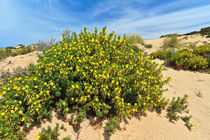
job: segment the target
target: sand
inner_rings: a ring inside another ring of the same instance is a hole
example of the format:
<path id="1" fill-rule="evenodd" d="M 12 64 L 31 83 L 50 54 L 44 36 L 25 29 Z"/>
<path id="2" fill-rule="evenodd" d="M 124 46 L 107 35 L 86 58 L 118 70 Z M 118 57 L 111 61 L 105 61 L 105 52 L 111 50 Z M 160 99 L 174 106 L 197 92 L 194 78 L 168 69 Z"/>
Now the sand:
<path id="1" fill-rule="evenodd" d="M 37 138 L 35 136 L 40 132 L 42 128 L 46 128 L 49 124 L 53 129 L 56 125 L 56 123 L 62 124 L 66 127 L 67 131 L 60 130 L 60 135 L 59 139 L 64 138 L 62 137 L 70 136 L 72 140 L 78 139 L 81 140 L 148 140 L 209 140 L 210 138 L 210 74 L 195 72 L 180 70 L 176 70 L 172 68 L 166 67 L 166 70 L 162 71 L 164 76 L 168 76 L 172 78 L 172 80 L 169 84 L 164 87 L 169 89 L 164 95 L 169 98 L 181 96 L 182 98 L 186 93 L 189 97 L 189 109 L 192 116 L 191 120 L 195 127 L 195 130 L 189 131 L 182 120 L 180 120 L 174 123 L 170 122 L 166 115 L 166 111 L 164 111 L 160 114 L 153 112 L 147 112 L 146 116 L 142 116 L 134 117 L 128 119 L 120 123 L 121 129 L 116 131 L 112 136 L 104 135 L 104 128 L 106 121 L 104 121 L 100 124 L 90 125 L 90 120 L 86 119 L 82 122 L 80 132 L 75 132 L 72 126 L 65 122 L 63 118 L 53 111 L 53 119 L 50 121 L 45 121 L 39 125 L 31 126 L 27 135 L 26 138 L 30 140 L 34 140 Z M 0 62 L 0 70 L 4 70 L 9 68 L 11 70 L 18 66 L 25 67 L 29 63 L 37 63 L 36 51 L 28 54 L 20 56 L 12 57 L 6 59 Z M 163 38 L 151 40 L 144 41 L 148 44 L 152 44 L 154 46 L 150 49 L 144 49 L 150 53 L 160 49 L 161 43 Z M 209 44 L 210 40 L 199 36 L 188 37 L 187 43 L 189 41 L 194 42 L 197 38 L 201 38 L 198 43 L 202 42 L 206 39 Z M 162 61 L 157 59 L 155 60 L 158 64 L 162 65 L 165 63 Z M 201 97 L 197 97 L 196 93 L 200 92 Z M 11 64 L 7 63 L 11 60 Z"/>
<path id="2" fill-rule="evenodd" d="M 0 61 L 0 73 L 1 71 L 5 71 L 10 70 L 8 71 L 13 72 L 14 69 L 18 67 L 24 68 L 25 67 L 29 65 L 29 63 L 36 64 L 38 59 L 37 55 L 35 54 L 39 54 L 43 53 L 39 51 L 35 51 L 24 55 L 20 55 L 13 57 L 9 57 Z"/>

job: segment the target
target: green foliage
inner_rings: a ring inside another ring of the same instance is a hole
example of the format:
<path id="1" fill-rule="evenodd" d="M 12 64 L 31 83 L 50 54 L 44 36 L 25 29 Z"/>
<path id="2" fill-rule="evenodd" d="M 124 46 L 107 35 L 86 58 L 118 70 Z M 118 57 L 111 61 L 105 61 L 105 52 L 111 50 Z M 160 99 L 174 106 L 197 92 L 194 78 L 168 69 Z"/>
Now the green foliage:
<path id="1" fill-rule="evenodd" d="M 178 39 L 177 34 L 171 34 L 169 37 L 165 38 L 163 42 L 163 46 L 161 46 L 165 49 L 170 48 L 179 48 L 181 44 L 179 43 Z"/>
<path id="2" fill-rule="evenodd" d="M 30 46 L 25 47 L 24 45 L 24 47 L 17 49 L 6 48 L 4 49 L 0 49 L 0 60 L 4 59 L 10 56 L 14 56 L 26 54 L 31 52 L 34 51 L 34 50 L 35 49 Z"/>
<path id="3" fill-rule="evenodd" d="M 71 38 L 60 42 L 50 47 L 38 61 L 38 65 L 31 68 L 28 75 L 23 75 L 17 78 L 8 78 L 9 82 L 0 87 L 0 94 L 4 100 L 0 100 L 0 139 L 11 137 L 15 137 L 20 138 L 17 135 L 21 127 L 25 126 L 27 123 L 40 122 L 45 118 L 51 118 L 53 108 L 65 115 L 71 111 L 79 112 L 74 119 L 78 125 L 81 123 L 84 117 L 88 114 L 103 118 L 109 118 L 111 122 L 115 122 L 113 118 L 122 119 L 130 116 L 137 112 L 146 112 L 154 109 L 161 110 L 165 108 L 168 102 L 162 97 L 164 92 L 163 85 L 169 81 L 169 78 L 164 79 L 161 73 L 161 69 L 149 58 L 144 58 L 142 50 L 135 52 L 132 45 L 127 45 L 126 36 L 121 37 L 116 35 L 112 32 L 107 35 L 107 31 L 105 27 L 99 34 L 96 28 L 94 33 L 89 33 L 86 28 L 79 35 L 73 34 Z"/>
<path id="4" fill-rule="evenodd" d="M 7 49 L 0 49 L 0 60 L 7 58 L 7 57 L 11 56 L 12 50 L 9 48 L 5 48 Z"/>
<path id="5" fill-rule="evenodd" d="M 40 140 L 58 140 L 58 138 L 60 135 L 59 131 L 58 133 L 59 125 L 58 123 L 57 123 L 55 128 L 53 130 L 49 125 L 47 129 L 43 128 L 42 127 L 42 131 L 37 135 L 39 136 L 35 136 Z"/>
<path id="6" fill-rule="evenodd" d="M 200 33 L 203 35 L 209 35 L 210 31 L 210 27 L 204 27 L 206 28 L 201 28 Z"/>
<path id="7" fill-rule="evenodd" d="M 170 50 L 162 50 L 155 52 L 151 53 L 150 56 L 154 58 L 158 58 L 167 62 L 167 64 L 174 65 L 179 68 L 194 70 L 205 69 L 206 72 L 209 73 L 210 63 L 210 45 L 203 45 L 201 46 L 197 46 L 192 49 L 193 50 L 186 49 L 182 49 L 178 51 Z"/>
<path id="8" fill-rule="evenodd" d="M 152 48 L 152 44 L 147 44 L 146 43 L 145 48 Z"/>
<path id="9" fill-rule="evenodd" d="M 142 37 L 138 34 L 133 34 L 129 36 L 127 40 L 127 43 L 133 44 L 137 44 L 136 43 L 144 45 L 144 41 Z"/>
<path id="10" fill-rule="evenodd" d="M 210 45 L 204 45 L 200 46 L 196 46 L 194 50 L 193 51 L 194 54 L 199 55 L 205 56 L 206 55 L 210 54 Z M 209 55 L 209 57 L 210 57 L 210 56 Z"/>
<path id="11" fill-rule="evenodd" d="M 172 33 L 172 34 L 161 35 L 160 38 L 167 37 L 176 36 L 180 36 L 182 35 Z"/>
<path id="12" fill-rule="evenodd" d="M 154 52 L 149 55 L 155 59 L 156 58 L 163 60 L 169 60 L 167 59 L 171 58 L 172 54 L 172 51 L 170 50 L 161 50 Z"/>
<path id="13" fill-rule="evenodd" d="M 31 52 L 35 50 L 31 47 L 29 46 L 26 47 L 22 47 L 24 48 L 17 49 L 14 51 L 12 51 L 11 56 L 23 55 Z"/>
<path id="14" fill-rule="evenodd" d="M 13 68 L 13 72 L 9 72 L 9 70 L 7 71 L 2 71 L 0 75 L 0 82 L 8 83 L 8 81 L 9 83 L 8 78 L 12 77 L 15 78 L 21 77 L 23 75 L 28 75 L 29 73 L 30 68 L 34 66 L 35 65 L 30 64 L 32 65 L 27 66 L 29 67 L 24 68 L 18 67 L 14 69 Z"/>
<path id="15" fill-rule="evenodd" d="M 116 130 L 117 129 L 119 128 L 120 119 L 117 117 L 112 118 L 110 121 L 109 119 L 107 123 L 106 124 L 105 131 L 108 133 L 114 133 Z"/>
<path id="16" fill-rule="evenodd" d="M 168 110 L 167 116 L 168 116 L 170 121 L 176 121 L 180 119 L 181 118 L 185 123 L 185 124 L 190 130 L 193 129 L 193 125 L 190 122 L 190 118 L 193 116 L 180 116 L 179 114 L 183 113 L 184 112 L 189 113 L 189 110 L 187 109 L 188 107 L 188 101 L 187 103 L 188 96 L 186 95 L 185 94 L 183 98 L 177 97 L 176 99 L 174 96 L 168 107 L 167 108 L 167 112 Z"/>
<path id="17" fill-rule="evenodd" d="M 58 138 L 60 135 L 59 131 L 58 133 L 59 129 L 59 124 L 57 123 L 56 122 L 56 126 L 53 130 L 49 125 L 47 129 L 43 128 L 42 127 L 42 131 L 36 136 L 38 140 L 58 140 Z M 66 137 L 61 140 L 71 140 L 71 138 L 67 137 Z M 62 125 L 60 128 L 61 129 L 65 129 L 63 130 L 67 129 Z"/>
<path id="18" fill-rule="evenodd" d="M 140 48 L 135 45 L 133 45 L 133 48 L 134 52 L 138 53 L 138 52 L 142 51 Z"/>
<path id="19" fill-rule="evenodd" d="M 207 59 L 193 53 L 193 51 L 187 49 L 183 49 L 178 51 L 172 56 L 170 61 L 173 63 L 175 63 L 178 68 L 190 69 L 194 70 L 203 69 L 207 68 L 208 64 Z"/>

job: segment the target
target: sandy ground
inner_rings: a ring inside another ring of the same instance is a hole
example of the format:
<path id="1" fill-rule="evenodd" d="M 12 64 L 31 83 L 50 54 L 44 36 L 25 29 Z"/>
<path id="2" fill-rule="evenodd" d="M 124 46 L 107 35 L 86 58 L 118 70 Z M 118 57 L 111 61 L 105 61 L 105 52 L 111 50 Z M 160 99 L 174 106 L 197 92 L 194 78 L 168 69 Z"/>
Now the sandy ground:
<path id="1" fill-rule="evenodd" d="M 24 55 L 20 55 L 13 57 L 9 57 L 0 61 L 0 72 L 3 71 L 10 70 L 8 71 L 13 72 L 13 68 L 14 69 L 18 67 L 24 68 L 24 67 L 28 66 L 29 63 L 37 64 L 36 63 L 38 59 L 37 55 L 35 54 L 39 53 L 37 54 L 41 54 L 41 52 L 35 51 Z"/>
<path id="2" fill-rule="evenodd" d="M 36 140 L 35 136 L 40 132 L 42 128 L 46 128 L 49 124 L 53 129 L 56 125 L 56 123 L 63 124 L 67 130 L 67 131 L 60 130 L 60 139 L 67 136 L 71 137 L 72 140 L 78 139 L 81 140 L 123 140 L 209 140 L 210 138 L 210 82 L 210 74 L 194 72 L 180 70 L 176 70 L 167 67 L 163 72 L 163 76 L 170 76 L 173 80 L 164 88 L 168 88 L 168 90 L 165 94 L 166 97 L 170 98 L 179 96 L 183 97 L 185 94 L 189 95 L 189 106 L 190 114 L 193 116 L 191 120 L 195 127 L 195 129 L 191 131 L 188 130 L 183 121 L 180 120 L 174 123 L 170 122 L 166 116 L 166 112 L 164 111 L 160 114 L 153 112 L 147 112 L 146 116 L 133 117 L 124 121 L 120 123 L 121 129 L 116 132 L 112 136 L 104 135 L 104 131 L 105 121 L 100 124 L 90 125 L 90 120 L 85 119 L 83 123 L 81 124 L 81 128 L 79 132 L 74 131 L 73 127 L 63 120 L 63 118 L 57 114 L 58 113 L 53 112 L 53 119 L 50 121 L 44 121 L 41 125 L 37 125 L 31 126 L 28 133 L 26 138 L 29 140 Z M 10 69 L 10 71 L 18 66 L 24 67 L 28 65 L 28 63 L 37 63 L 36 51 L 28 54 L 14 57 L 11 57 L 4 60 L 0 61 L 0 71 L 3 70 Z M 148 44 L 152 44 L 154 46 L 150 49 L 145 49 L 149 53 L 160 49 L 163 38 L 152 40 L 144 41 Z M 188 37 L 187 41 L 202 43 L 207 40 L 209 44 L 210 39 L 203 39 L 199 36 L 195 37 Z M 158 64 L 163 64 L 164 62 L 160 60 L 155 60 Z M 195 94 L 199 92 L 203 96 L 199 97 Z M 200 38 L 199 42 L 194 40 L 197 38 Z"/>

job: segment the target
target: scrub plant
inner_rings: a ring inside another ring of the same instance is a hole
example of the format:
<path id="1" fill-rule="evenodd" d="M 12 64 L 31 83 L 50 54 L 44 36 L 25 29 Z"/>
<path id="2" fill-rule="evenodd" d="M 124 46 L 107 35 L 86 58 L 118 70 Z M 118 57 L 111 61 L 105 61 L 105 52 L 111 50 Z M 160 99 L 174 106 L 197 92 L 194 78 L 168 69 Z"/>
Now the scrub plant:
<path id="1" fill-rule="evenodd" d="M 161 46 L 165 49 L 172 48 L 179 48 L 181 44 L 180 43 L 178 40 L 178 35 L 176 34 L 172 34 L 170 35 L 164 39 L 163 44 L 163 46 Z"/>
<path id="2" fill-rule="evenodd" d="M 142 37 L 138 34 L 133 34 L 129 36 L 128 35 L 127 43 L 133 44 L 137 44 L 136 43 L 144 45 L 144 41 Z"/>
<path id="3" fill-rule="evenodd" d="M 188 96 L 187 95 L 183 95 L 185 96 L 181 98 L 182 97 L 176 97 L 178 98 L 173 97 L 172 101 L 170 103 L 167 108 L 167 116 L 168 116 L 170 121 L 176 121 L 180 119 L 181 118 L 185 123 L 185 124 L 188 128 L 188 129 L 192 130 L 194 128 L 192 124 L 191 122 L 190 124 L 190 118 L 193 116 L 182 116 L 179 114 L 186 112 L 184 113 L 189 113 L 187 98 L 188 100 Z"/>
<path id="4" fill-rule="evenodd" d="M 145 113 L 150 110 L 163 110 L 169 102 L 163 96 L 164 92 L 163 85 L 167 84 L 170 78 L 164 78 L 158 65 L 153 62 L 151 58 L 143 57 L 143 51 L 134 52 L 132 44 L 127 45 L 127 36 L 119 37 L 112 32 L 108 35 L 105 26 L 100 33 L 96 28 L 93 33 L 89 33 L 86 28 L 79 34 L 73 34 L 71 38 L 61 41 L 47 49 L 43 55 L 39 56 L 38 65 L 31 68 L 28 75 L 22 76 L 15 78 L 8 78 L 9 82 L 0 86 L 0 94 L 3 98 L 0 102 L 0 139 L 20 139 L 19 131 L 28 123 L 40 122 L 45 118 L 51 118 L 53 108 L 65 115 L 71 111 L 80 112 L 83 114 L 77 114 L 75 120 L 80 123 L 87 114 L 107 119 L 114 124 L 116 120 L 121 120 L 131 116 L 135 113 Z M 107 123 L 107 130 L 113 133 L 114 131 L 113 127 L 109 130 L 110 123 Z"/>
<path id="5" fill-rule="evenodd" d="M 56 123 L 56 127 L 53 129 L 49 126 L 46 128 L 48 129 L 42 128 L 42 131 L 36 136 L 38 140 L 58 140 L 59 135 L 60 137 L 59 129 L 59 125 L 60 124 Z M 68 137 L 64 138 L 61 140 L 72 140 Z M 62 125 L 62 129 L 66 129 L 63 127 Z"/>

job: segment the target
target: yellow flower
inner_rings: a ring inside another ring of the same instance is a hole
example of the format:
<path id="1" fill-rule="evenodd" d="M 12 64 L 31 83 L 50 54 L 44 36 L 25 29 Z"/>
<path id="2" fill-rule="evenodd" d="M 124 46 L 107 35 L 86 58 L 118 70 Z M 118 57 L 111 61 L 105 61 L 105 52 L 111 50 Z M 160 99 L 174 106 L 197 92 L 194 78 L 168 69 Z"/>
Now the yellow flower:
<path id="1" fill-rule="evenodd" d="M 19 114 L 22 115 L 23 115 L 23 111 L 19 111 Z"/>
<path id="2" fill-rule="evenodd" d="M 14 113 L 16 112 L 13 110 L 11 110 L 12 115 Z"/>
<path id="3" fill-rule="evenodd" d="M 5 114 L 4 111 L 3 113 L 1 113 L 2 118 Z"/>
<path id="4" fill-rule="evenodd" d="M 23 122 L 25 120 L 24 116 L 21 120 Z"/>
<path id="5" fill-rule="evenodd" d="M 17 109 L 19 108 L 15 107 L 15 111 L 19 110 Z"/>
<path id="6" fill-rule="evenodd" d="M 34 137 L 38 138 L 36 139 L 39 140 L 40 140 L 40 136 L 38 135 Z"/>
<path id="7" fill-rule="evenodd" d="M 47 86 L 47 84 L 48 83 L 44 82 L 44 85 Z"/>
<path id="8" fill-rule="evenodd" d="M 37 78 L 36 77 L 32 80 L 37 81 Z"/>
<path id="9" fill-rule="evenodd" d="M 66 107 L 65 111 L 69 111 L 68 107 L 67 109 Z"/>
<path id="10" fill-rule="evenodd" d="M 63 103 L 64 107 L 66 104 L 64 101 Z"/>
<path id="11" fill-rule="evenodd" d="M 52 82 L 50 82 L 50 85 L 53 86 L 55 84 Z"/>

